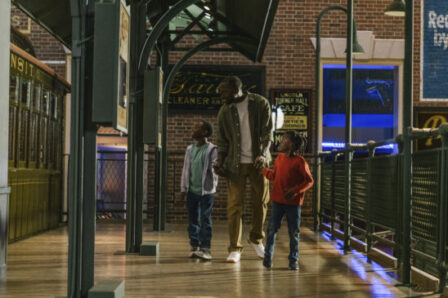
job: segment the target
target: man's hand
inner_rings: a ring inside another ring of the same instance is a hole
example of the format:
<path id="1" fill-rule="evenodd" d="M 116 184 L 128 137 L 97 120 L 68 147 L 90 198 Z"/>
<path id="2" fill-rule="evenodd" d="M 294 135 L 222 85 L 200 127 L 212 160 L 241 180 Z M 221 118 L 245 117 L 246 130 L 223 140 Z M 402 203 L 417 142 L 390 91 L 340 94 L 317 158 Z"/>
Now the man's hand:
<path id="1" fill-rule="evenodd" d="M 184 201 L 185 201 L 187 193 L 185 192 L 181 192 L 180 195 L 180 199 Z"/>
<path id="2" fill-rule="evenodd" d="M 264 167 L 266 159 L 266 157 L 262 155 L 260 155 L 255 159 L 254 164 L 255 168 L 258 169 L 262 169 Z"/>
<path id="3" fill-rule="evenodd" d="M 285 200 L 289 200 L 293 197 L 295 193 L 290 189 L 289 189 L 285 192 L 284 196 Z"/>
<path id="4" fill-rule="evenodd" d="M 218 161 L 213 167 L 214 170 L 216 174 L 222 177 L 225 177 L 225 170 L 223 166 L 223 163 L 220 161 Z"/>

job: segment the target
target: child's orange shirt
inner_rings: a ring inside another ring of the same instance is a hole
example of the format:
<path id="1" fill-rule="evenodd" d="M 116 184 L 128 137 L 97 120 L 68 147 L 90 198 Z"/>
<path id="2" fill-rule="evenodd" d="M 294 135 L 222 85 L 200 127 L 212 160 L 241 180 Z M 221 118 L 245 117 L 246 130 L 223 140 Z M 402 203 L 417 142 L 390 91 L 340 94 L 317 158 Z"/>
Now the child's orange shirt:
<path id="1" fill-rule="evenodd" d="M 271 200 L 281 204 L 292 205 L 297 205 L 301 206 L 303 203 L 305 192 L 307 190 L 313 185 L 313 179 L 308 164 L 305 159 L 301 156 L 288 157 L 281 152 L 277 157 L 275 161 L 273 170 L 265 168 L 263 170 L 263 175 L 268 179 L 274 182 L 271 194 Z M 285 193 L 289 190 L 293 191 L 293 196 L 288 200 L 285 199 Z"/>

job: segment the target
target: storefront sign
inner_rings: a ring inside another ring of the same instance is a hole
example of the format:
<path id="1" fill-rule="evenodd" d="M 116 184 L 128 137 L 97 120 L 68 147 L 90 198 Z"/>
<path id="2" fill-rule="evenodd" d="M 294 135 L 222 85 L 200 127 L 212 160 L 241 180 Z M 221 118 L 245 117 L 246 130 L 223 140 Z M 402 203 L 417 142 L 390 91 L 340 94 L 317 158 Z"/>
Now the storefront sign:
<path id="1" fill-rule="evenodd" d="M 422 22 L 422 48 L 423 52 L 422 67 L 422 79 L 421 98 L 425 101 L 448 101 L 448 69 L 447 65 L 448 57 L 448 1 L 434 0 L 422 0 L 423 15 Z"/>
<path id="2" fill-rule="evenodd" d="M 264 95 L 265 87 L 265 66 L 248 66 L 234 67 L 215 65 L 209 65 L 207 66 L 185 66 L 177 73 L 173 84 L 171 88 L 170 95 L 168 102 L 170 111 L 174 110 L 191 111 L 198 112 L 206 110 L 213 111 L 218 111 L 222 104 L 219 92 L 217 91 L 217 87 L 224 78 L 230 75 L 236 75 L 243 81 L 243 90 Z"/>
<path id="3" fill-rule="evenodd" d="M 448 121 L 448 109 L 436 108 L 416 108 L 415 115 L 415 126 L 418 128 L 437 128 L 443 123 Z M 422 150 L 435 148 L 441 146 L 441 141 L 440 136 L 436 138 L 420 139 L 415 141 L 415 146 L 417 151 Z"/>
<path id="4" fill-rule="evenodd" d="M 274 150 L 277 151 L 277 147 L 281 140 L 282 135 L 289 130 L 294 130 L 299 132 L 308 139 L 310 134 L 309 127 L 309 104 L 311 96 L 311 90 L 303 89 L 271 89 L 271 102 L 277 109 L 281 109 L 284 115 L 284 122 L 282 128 L 275 131 L 274 136 Z"/>

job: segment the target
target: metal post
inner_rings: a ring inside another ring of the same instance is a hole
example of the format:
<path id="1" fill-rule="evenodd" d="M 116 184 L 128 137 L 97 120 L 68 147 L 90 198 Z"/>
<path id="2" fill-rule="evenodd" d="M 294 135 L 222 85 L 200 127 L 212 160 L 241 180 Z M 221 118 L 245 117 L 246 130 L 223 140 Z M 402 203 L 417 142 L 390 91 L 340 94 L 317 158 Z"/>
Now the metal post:
<path id="1" fill-rule="evenodd" d="M 345 203 L 344 226 L 344 250 L 348 250 L 350 247 L 351 227 L 350 229 L 351 219 L 351 212 L 350 208 L 351 202 L 351 163 L 353 152 L 351 151 L 352 129 L 351 127 L 352 123 L 352 74 L 353 34 L 353 0 L 347 0 L 347 22 L 346 69 L 346 99 L 345 140 L 345 154 L 344 158 L 345 174 Z"/>
<path id="2" fill-rule="evenodd" d="M 8 119 L 9 103 L 7 99 L 9 90 L 9 55 L 10 51 L 9 47 L 10 37 L 10 17 L 11 1 L 2 1 L 0 4 L 0 10 L 2 17 L 0 20 L 0 37 L 1 41 L 0 52 L 0 69 L 2 69 L 2 73 L 0 77 L 0 91 L 1 89 L 0 102 L 0 117 L 1 121 L 0 130 L 0 134 L 2 137 L 0 141 L 0 281 L 6 276 L 7 263 L 7 256 L 9 221 L 9 201 L 10 189 L 8 185 L 8 126 L 9 128 Z"/>
<path id="3" fill-rule="evenodd" d="M 441 164 L 440 179 L 440 196 L 439 219 L 439 227 L 438 256 L 439 268 L 440 292 L 443 292 L 446 285 L 447 279 L 447 231 L 448 223 L 447 225 L 448 215 L 448 187 L 446 182 L 448 178 L 448 124 L 445 123 L 440 126 L 439 129 L 442 139 Z"/>
<path id="4" fill-rule="evenodd" d="M 78 0 L 71 0 L 71 8 L 73 29 L 72 38 L 73 49 L 72 62 L 71 143 L 70 175 L 71 179 L 69 196 L 69 248 L 68 281 L 68 297 L 86 297 L 89 289 L 94 285 L 94 249 L 96 206 L 96 127 L 91 122 L 91 112 L 92 88 L 91 79 L 92 73 L 93 45 L 92 41 L 94 4 L 93 2 L 86 3 Z"/>
<path id="5" fill-rule="evenodd" d="M 367 253 L 370 252 L 372 245 L 372 233 L 373 233 L 371 221 L 371 209 L 373 196 L 372 193 L 372 187 L 371 183 L 372 179 L 372 160 L 374 156 L 375 149 L 374 145 L 374 141 L 368 141 L 368 151 L 367 174 L 367 191 L 366 214 L 366 235 Z"/>
<path id="6" fill-rule="evenodd" d="M 161 185 L 160 196 L 160 206 L 159 204 L 160 212 L 160 230 L 163 231 L 165 230 L 166 216 L 167 187 L 167 169 L 168 165 L 167 146 L 167 129 L 168 107 L 168 103 L 169 93 L 168 95 L 163 97 L 162 112 L 162 139 L 161 162 L 161 180 L 160 187 Z M 168 71 L 169 56 L 169 52 L 168 47 L 164 46 L 162 50 L 161 61 L 161 68 L 165 76 Z"/>
<path id="7" fill-rule="evenodd" d="M 313 213 L 314 217 L 314 231 L 318 231 L 319 215 L 319 199 L 320 201 L 319 189 L 320 181 L 321 183 L 319 172 L 320 169 L 319 164 L 319 152 L 321 148 L 321 139 L 322 137 L 320 127 L 320 72 L 320 52 L 321 48 L 320 35 L 320 29 L 321 21 L 324 15 L 328 12 L 334 10 L 341 10 L 347 13 L 347 8 L 340 6 L 331 6 L 321 11 L 317 19 L 316 26 L 316 47 L 315 52 L 316 56 L 315 73 L 315 121 L 316 125 L 315 132 L 315 137 L 314 180 L 315 180 L 314 185 Z"/>
<path id="8" fill-rule="evenodd" d="M 132 253 L 139 252 L 140 247 L 142 240 L 142 209 L 143 187 L 144 146 L 141 139 L 143 104 L 143 75 L 138 70 L 138 55 L 145 39 L 145 30 L 146 18 L 144 5 L 139 1 L 135 1 L 131 3 L 130 54 L 130 77 L 129 112 L 128 143 L 127 182 L 126 217 L 126 253 Z"/>
<path id="9" fill-rule="evenodd" d="M 413 38 L 413 18 L 414 14 L 413 9 L 413 0 L 406 0 L 405 31 L 405 53 L 403 87 L 403 170 L 402 176 L 403 180 L 402 191 L 403 197 L 402 240 L 402 282 L 407 285 L 410 284 L 410 272 L 411 268 L 410 259 L 411 217 L 411 200 L 412 192 L 411 188 L 412 170 L 412 146 L 411 131 L 413 119 Z"/>

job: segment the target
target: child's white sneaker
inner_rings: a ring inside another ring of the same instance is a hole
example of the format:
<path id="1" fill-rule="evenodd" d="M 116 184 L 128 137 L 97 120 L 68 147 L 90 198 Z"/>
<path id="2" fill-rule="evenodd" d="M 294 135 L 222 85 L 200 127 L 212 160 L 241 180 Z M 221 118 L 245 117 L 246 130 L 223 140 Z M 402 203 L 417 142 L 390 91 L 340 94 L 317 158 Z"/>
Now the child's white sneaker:
<path id="1" fill-rule="evenodd" d="M 189 254 L 189 257 L 192 258 L 200 257 L 201 252 L 199 248 L 200 247 L 192 247 Z"/>
<path id="2" fill-rule="evenodd" d="M 260 259 L 264 259 L 265 248 L 263 244 L 261 243 L 257 244 L 252 242 L 253 241 L 248 240 L 248 241 L 251 245 L 255 251 L 257 255 Z"/>
<path id="3" fill-rule="evenodd" d="M 226 260 L 227 263 L 238 263 L 240 261 L 241 253 L 241 252 L 236 251 L 232 251 L 229 255 Z"/>
<path id="4" fill-rule="evenodd" d="M 209 248 L 202 248 L 201 250 L 201 254 L 200 258 L 204 259 L 205 260 L 211 260 L 212 258 L 211 252 Z"/>

